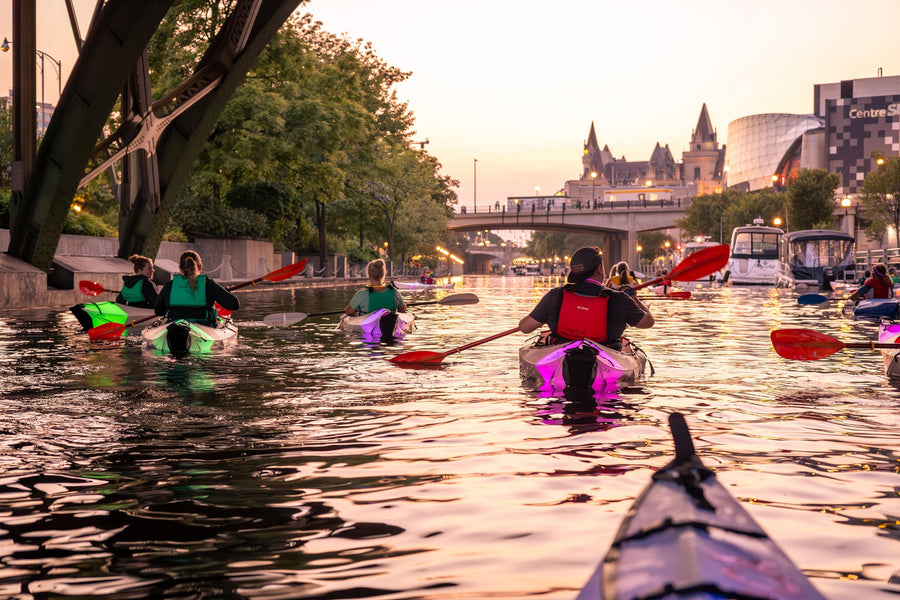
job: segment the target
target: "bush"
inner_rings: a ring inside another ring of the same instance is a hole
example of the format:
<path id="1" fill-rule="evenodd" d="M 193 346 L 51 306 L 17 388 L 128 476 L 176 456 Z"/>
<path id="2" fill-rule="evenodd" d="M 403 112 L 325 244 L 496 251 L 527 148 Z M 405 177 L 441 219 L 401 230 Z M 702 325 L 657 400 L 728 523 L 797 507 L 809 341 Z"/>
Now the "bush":
<path id="1" fill-rule="evenodd" d="M 67 234 L 102 237 L 114 237 L 118 234 L 100 218 L 94 215 L 84 212 L 77 212 L 70 210 L 67 216 L 64 224 L 62 233 Z"/>

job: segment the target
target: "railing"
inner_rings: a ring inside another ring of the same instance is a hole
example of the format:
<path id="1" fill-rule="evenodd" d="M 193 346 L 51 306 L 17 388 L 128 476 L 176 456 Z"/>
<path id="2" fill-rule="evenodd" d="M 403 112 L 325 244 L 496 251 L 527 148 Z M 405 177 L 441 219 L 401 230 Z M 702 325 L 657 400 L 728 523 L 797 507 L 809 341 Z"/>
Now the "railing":
<path id="1" fill-rule="evenodd" d="M 553 214 L 562 214 L 574 212 L 617 210 L 650 209 L 667 207 L 681 208 L 690 206 L 692 198 L 660 198 L 655 200 L 643 199 L 599 200 L 584 200 L 565 197 L 554 197 L 554 203 L 543 207 L 525 203 L 515 204 L 515 208 L 503 206 L 498 207 L 497 203 L 487 206 L 487 214 L 514 215 L 544 213 L 548 215 Z M 465 206 L 461 206 L 458 214 L 477 214 L 477 210 L 469 213 Z M 482 214 L 486 213 L 482 208 Z"/>

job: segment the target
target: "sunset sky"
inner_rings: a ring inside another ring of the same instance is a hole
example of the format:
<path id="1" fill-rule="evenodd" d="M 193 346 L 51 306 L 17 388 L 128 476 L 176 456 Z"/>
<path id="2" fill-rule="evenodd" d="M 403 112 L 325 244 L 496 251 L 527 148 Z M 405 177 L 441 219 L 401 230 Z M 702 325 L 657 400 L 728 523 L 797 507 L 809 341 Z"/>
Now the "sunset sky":
<path id="1" fill-rule="evenodd" d="M 717 0 L 618 2 L 599 0 L 522 1 L 458 0 L 450 4 L 418 0 L 313 0 L 301 8 L 321 20 L 329 31 L 368 40 L 385 61 L 413 74 L 397 91 L 416 116 L 416 140 L 430 140 L 425 149 L 443 163 L 444 173 L 460 180 L 459 200 L 471 210 L 474 199 L 482 207 L 515 195 L 552 194 L 581 172 L 582 146 L 593 120 L 601 147 L 607 143 L 615 156 L 647 160 L 655 144 L 668 145 L 679 161 L 705 101 L 721 143 L 727 143 L 728 122 L 746 115 L 771 112 L 810 113 L 813 109 L 813 85 L 855 78 L 900 75 L 900 0 L 873 0 L 857 6 L 842 0 L 759 0 L 750 4 Z M 64 82 L 77 58 L 63 0 L 38 0 L 38 48 L 62 61 Z M 11 0 L 0 0 L 0 36 L 11 37 Z M 12 54 L 0 54 L 0 83 L 7 91 L 11 84 Z M 56 73 L 47 62 L 44 93 L 48 102 L 56 102 Z M 75 0 L 85 31 L 95 0 Z"/>

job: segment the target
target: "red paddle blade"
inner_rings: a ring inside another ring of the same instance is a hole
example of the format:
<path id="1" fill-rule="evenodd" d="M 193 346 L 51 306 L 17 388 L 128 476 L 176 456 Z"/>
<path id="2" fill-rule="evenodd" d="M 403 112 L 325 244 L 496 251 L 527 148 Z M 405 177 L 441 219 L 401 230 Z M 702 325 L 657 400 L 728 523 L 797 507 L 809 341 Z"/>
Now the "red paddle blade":
<path id="1" fill-rule="evenodd" d="M 263 279 L 268 281 L 275 282 L 284 280 L 300 273 L 305 268 L 308 259 L 304 259 L 298 262 L 281 268 L 266 275 Z"/>
<path id="2" fill-rule="evenodd" d="M 99 283 L 86 280 L 79 280 L 79 289 L 81 293 L 87 295 L 91 296 L 95 296 L 101 294 L 106 290 Z"/>
<path id="3" fill-rule="evenodd" d="M 224 308 L 216 302 L 214 306 L 218 315 L 222 317 L 230 317 L 233 311 Z"/>
<path id="4" fill-rule="evenodd" d="M 844 348 L 845 344 L 836 338 L 807 329 L 783 329 L 781 330 L 773 330 L 770 337 L 774 348 L 778 354 L 784 358 L 795 360 L 818 360 L 831 355 Z"/>
<path id="5" fill-rule="evenodd" d="M 113 340 L 119 339 L 122 334 L 126 329 L 126 326 L 115 322 L 111 322 L 89 329 L 88 332 L 90 341 Z"/>
<path id="6" fill-rule="evenodd" d="M 720 244 L 696 252 L 688 256 L 677 265 L 665 276 L 667 280 L 690 281 L 706 277 L 715 272 L 725 267 L 728 261 L 730 250 L 729 246 L 725 244 Z"/>
<path id="7" fill-rule="evenodd" d="M 690 299 L 692 294 L 690 291 L 678 291 L 674 292 L 670 292 L 665 295 L 666 298 L 685 300 Z"/>
<path id="8" fill-rule="evenodd" d="M 449 353 L 441 353 L 426 351 L 414 351 L 412 352 L 404 353 L 391 358 L 390 362 L 397 364 L 431 364 L 440 363 Z"/>

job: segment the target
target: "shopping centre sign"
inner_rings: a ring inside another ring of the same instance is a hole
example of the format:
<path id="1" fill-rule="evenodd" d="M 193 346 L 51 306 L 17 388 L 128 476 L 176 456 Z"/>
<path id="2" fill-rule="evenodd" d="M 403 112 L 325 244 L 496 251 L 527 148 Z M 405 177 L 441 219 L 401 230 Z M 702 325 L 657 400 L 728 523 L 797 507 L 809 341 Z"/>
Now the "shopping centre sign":
<path id="1" fill-rule="evenodd" d="M 893 103 L 884 108 L 872 108 L 862 109 L 852 108 L 849 112 L 848 116 L 852 119 L 894 117 L 900 115 L 900 103 Z"/>

